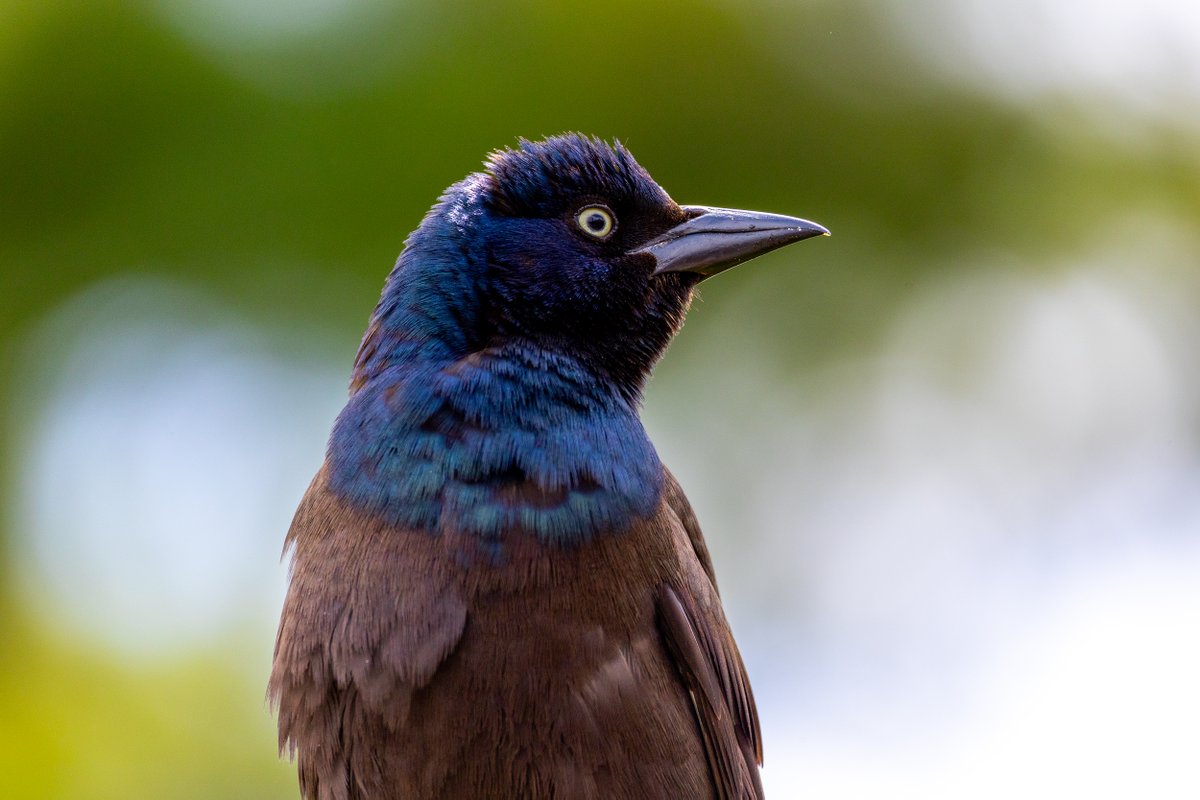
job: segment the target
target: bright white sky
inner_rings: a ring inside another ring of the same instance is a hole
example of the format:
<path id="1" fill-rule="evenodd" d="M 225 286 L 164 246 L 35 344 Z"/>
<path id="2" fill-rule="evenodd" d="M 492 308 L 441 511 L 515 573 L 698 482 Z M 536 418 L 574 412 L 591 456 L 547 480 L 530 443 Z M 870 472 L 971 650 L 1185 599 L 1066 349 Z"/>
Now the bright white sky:
<path id="1" fill-rule="evenodd" d="M 1189 0 L 1012 0 L 1002 3 L 991 0 L 902 0 L 885 5 L 899 29 L 919 54 L 953 80 L 971 82 L 1019 101 L 1090 101 L 1115 125 L 1130 122 L 1123 114 L 1131 112 L 1200 123 L 1200 4 Z"/>

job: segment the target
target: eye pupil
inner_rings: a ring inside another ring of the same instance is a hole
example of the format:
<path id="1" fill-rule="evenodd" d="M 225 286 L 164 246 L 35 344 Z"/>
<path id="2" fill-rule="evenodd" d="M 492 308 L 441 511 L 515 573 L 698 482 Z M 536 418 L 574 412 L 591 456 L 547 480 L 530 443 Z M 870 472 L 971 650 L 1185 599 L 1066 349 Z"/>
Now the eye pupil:
<path id="1" fill-rule="evenodd" d="M 601 231 L 606 227 L 606 222 L 604 218 L 601 214 L 594 212 L 588 216 L 586 224 L 590 230 L 597 232 Z"/>

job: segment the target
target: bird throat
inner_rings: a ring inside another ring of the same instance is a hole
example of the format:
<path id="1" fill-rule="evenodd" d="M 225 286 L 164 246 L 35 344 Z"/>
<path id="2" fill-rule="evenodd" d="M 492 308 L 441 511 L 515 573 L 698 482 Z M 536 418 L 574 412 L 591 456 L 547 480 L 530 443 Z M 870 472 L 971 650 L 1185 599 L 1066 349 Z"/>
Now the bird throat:
<path id="1" fill-rule="evenodd" d="M 626 530 L 634 520 L 651 515 L 659 505 L 664 479 L 661 464 L 632 403 L 573 359 L 529 345 L 511 344 L 452 359 L 404 359 L 400 364 L 376 370 L 360 381 L 335 425 L 328 450 L 330 488 L 345 501 L 392 524 L 439 534 L 448 532 L 475 536 L 499 553 L 506 535 L 525 532 L 563 546 Z"/>

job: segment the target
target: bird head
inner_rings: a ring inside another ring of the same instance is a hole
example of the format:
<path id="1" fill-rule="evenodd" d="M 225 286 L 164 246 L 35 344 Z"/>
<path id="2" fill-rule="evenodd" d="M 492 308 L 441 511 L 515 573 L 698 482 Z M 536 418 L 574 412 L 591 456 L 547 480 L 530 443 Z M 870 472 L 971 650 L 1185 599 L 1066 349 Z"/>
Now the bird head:
<path id="1" fill-rule="evenodd" d="M 491 153 L 484 170 L 449 188 L 410 239 L 385 289 L 373 328 L 394 328 L 402 318 L 417 326 L 420 336 L 446 344 L 458 356 L 512 342 L 573 358 L 630 397 L 637 397 L 650 369 L 681 325 L 694 288 L 700 281 L 763 253 L 828 231 L 813 222 L 779 215 L 677 204 L 623 146 L 572 133 Z"/>

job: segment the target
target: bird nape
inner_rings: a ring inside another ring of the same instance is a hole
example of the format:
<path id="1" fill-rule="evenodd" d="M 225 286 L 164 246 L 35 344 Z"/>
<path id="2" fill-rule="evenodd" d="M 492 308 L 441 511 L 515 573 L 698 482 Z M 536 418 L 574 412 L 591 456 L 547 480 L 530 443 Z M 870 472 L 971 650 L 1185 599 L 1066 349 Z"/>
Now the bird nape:
<path id="1" fill-rule="evenodd" d="M 408 240 L 382 291 L 354 365 L 349 399 L 334 426 L 325 461 L 299 505 L 285 544 L 292 552 L 291 580 L 279 627 L 269 693 L 278 710 L 280 746 L 297 761 L 302 795 L 308 800 L 409 800 L 423 798 L 761 798 L 762 744 L 750 684 L 721 606 L 708 549 L 687 499 L 648 439 L 637 413 L 645 379 L 681 324 L 697 282 L 768 251 L 827 231 L 815 223 L 780 215 L 676 204 L 623 147 L 572 133 L 493 153 L 481 172 L 449 187 Z"/>

